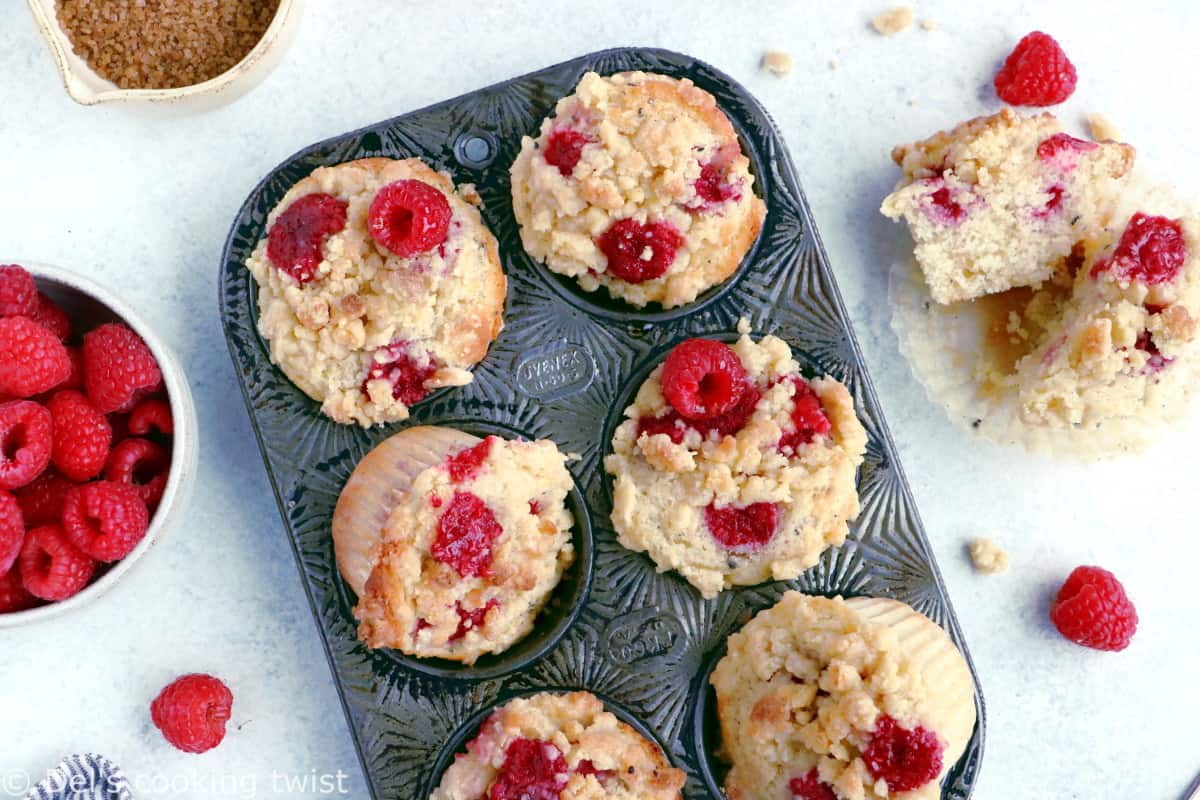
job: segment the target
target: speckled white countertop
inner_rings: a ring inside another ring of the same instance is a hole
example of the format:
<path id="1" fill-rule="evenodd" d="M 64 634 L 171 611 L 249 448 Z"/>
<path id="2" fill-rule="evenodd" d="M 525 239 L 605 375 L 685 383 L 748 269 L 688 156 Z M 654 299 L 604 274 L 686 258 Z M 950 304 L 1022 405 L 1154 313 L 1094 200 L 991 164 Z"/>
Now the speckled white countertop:
<path id="1" fill-rule="evenodd" d="M 1080 89 L 1060 113 L 1074 127 L 1091 111 L 1107 113 L 1154 171 L 1200 188 L 1196 105 L 1191 99 L 1200 5 L 1092 1 L 1084 13 L 1077 4 L 924 2 L 917 11 L 938 25 L 885 40 L 867 29 L 867 19 L 887 3 L 855 0 L 697 3 L 609 0 L 572 3 L 311 1 L 296 44 L 280 68 L 258 89 L 230 106 L 197 117 L 149 118 L 118 109 L 78 107 L 66 97 L 23 2 L 5 0 L 0 10 L 0 260 L 27 257 L 82 271 L 123 294 L 174 345 L 193 386 L 202 430 L 200 481 L 189 516 L 116 590 L 92 607 L 41 626 L 0 632 L 0 797 L 15 794 L 69 751 L 97 750 L 119 762 L 139 786 L 137 797 L 234 798 L 286 795 L 367 797 L 365 785 L 231 369 L 216 310 L 216 277 L 226 228 L 262 173 L 304 144 L 596 49 L 627 44 L 656 45 L 690 53 L 727 71 L 756 93 L 781 126 L 798 167 L 980 675 L 988 705 L 987 746 L 975 799 L 1177 800 L 1200 769 L 1197 741 L 1200 593 L 1195 592 L 1200 546 L 1194 512 L 1200 429 L 1191 424 L 1150 454 L 1101 465 L 1060 464 L 984 444 L 951 426 L 908 373 L 888 324 L 884 270 L 901 233 L 875 211 L 894 179 L 889 146 L 997 107 L 989 81 L 999 61 L 1019 36 L 1037 27 L 1058 35 L 1080 70 Z M 1117 571 L 1137 604 L 1143 624 L 1130 650 L 1116 655 L 1090 652 L 1062 641 L 1045 621 L 1048 598 L 1063 576 L 1078 563 L 1099 563 Z M 235 717 L 227 743 L 204 757 L 187 756 L 168 749 L 149 723 L 146 703 L 181 671 L 213 671 L 235 687 Z M 1011 572 L 986 579 L 971 572 L 962 552 L 967 537 L 992 534 L 1013 553 Z M 757 71 L 758 57 L 767 46 L 790 50 L 796 70 L 782 80 Z"/>

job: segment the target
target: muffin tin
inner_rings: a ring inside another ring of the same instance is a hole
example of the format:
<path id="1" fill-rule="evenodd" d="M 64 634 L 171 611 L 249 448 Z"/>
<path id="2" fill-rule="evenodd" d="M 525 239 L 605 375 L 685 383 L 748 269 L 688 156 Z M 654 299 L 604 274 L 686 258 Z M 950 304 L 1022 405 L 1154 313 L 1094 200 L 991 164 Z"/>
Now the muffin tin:
<path id="1" fill-rule="evenodd" d="M 689 56 L 656 49 L 622 48 L 586 56 L 313 145 L 288 158 L 256 187 L 238 214 L 225 247 L 220 280 L 220 300 L 226 336 L 261 450 L 368 781 L 375 800 L 424 800 L 440 780 L 441 772 L 477 729 L 482 710 L 531 691 L 585 688 L 663 747 L 669 759 L 688 773 L 687 798 L 720 798 L 721 767 L 712 754 L 716 730 L 707 676 L 731 632 L 790 588 L 823 595 L 879 595 L 905 601 L 944 626 L 970 661 L 819 239 L 782 138 L 759 103 L 730 77 Z M 336 424 L 272 365 L 256 324 L 256 289 L 244 263 L 265 232 L 266 215 L 290 187 L 317 167 L 369 156 L 420 157 L 463 183 L 475 183 L 482 198 L 482 216 L 497 237 L 509 285 L 504 329 L 468 387 L 442 390 L 413 407 L 410 422 L 369 430 Z M 755 339 L 770 332 L 786 340 L 808 374 L 831 374 L 848 385 L 870 441 L 858 481 L 862 511 L 845 545 L 831 550 L 797 580 L 731 590 L 708 602 L 676 574 L 657 575 L 648 557 L 619 547 L 609 521 L 611 499 L 602 461 L 612 434 L 641 379 L 684 337 L 729 337 L 742 317 L 749 320 Z M 408 424 L 435 424 L 554 440 L 563 451 L 580 455 L 570 466 L 579 490 L 569 505 L 576 518 L 577 571 L 514 657 L 502 655 L 468 668 L 448 662 L 420 663 L 388 651 L 370 651 L 356 639 L 352 595 L 337 572 L 329 529 L 336 498 L 354 466 L 376 443 Z M 579 289 L 573 280 L 552 273 L 525 255 L 511 208 L 508 170 L 521 144 L 589 69 L 604 74 L 635 69 L 688 78 L 713 94 L 737 130 L 768 212 L 760 238 L 733 278 L 681 309 L 638 310 Z M 980 763 L 984 734 L 983 698 L 977 689 L 978 723 L 965 753 L 944 781 L 943 798 L 968 798 Z"/>

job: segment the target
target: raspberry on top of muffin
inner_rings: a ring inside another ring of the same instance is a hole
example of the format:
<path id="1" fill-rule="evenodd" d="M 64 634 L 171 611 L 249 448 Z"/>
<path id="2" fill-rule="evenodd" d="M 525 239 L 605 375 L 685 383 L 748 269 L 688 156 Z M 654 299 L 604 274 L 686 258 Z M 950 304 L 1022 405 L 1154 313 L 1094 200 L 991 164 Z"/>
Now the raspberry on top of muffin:
<path id="1" fill-rule="evenodd" d="M 765 203 L 753 193 L 753 178 L 733 127 L 710 94 L 687 80 L 642 72 L 626 72 L 607 77 L 586 73 L 573 94 L 558 101 L 554 116 L 543 121 L 538 137 L 524 137 L 521 150 L 511 169 L 514 210 L 525 249 L 554 272 L 575 278 L 586 292 L 604 288 L 615 297 L 640 308 L 654 302 L 668 308 L 684 305 L 731 276 L 757 237 L 765 215 Z"/>
<path id="2" fill-rule="evenodd" d="M 846 387 L 831 377 L 805 379 L 785 342 L 771 335 L 754 342 L 743 322 L 741 337 L 731 346 L 715 340 L 691 338 L 676 346 L 641 386 L 613 440 L 604 466 L 614 479 L 613 525 L 623 546 L 648 553 L 661 571 L 676 570 L 707 598 L 731 586 L 794 578 L 815 563 L 825 548 L 842 543 L 859 508 L 854 476 L 865 452 L 866 436 Z"/>
<path id="3" fill-rule="evenodd" d="M 474 205 L 478 199 L 470 186 L 457 192 L 448 175 L 434 171 L 418 159 L 369 158 L 318 169 L 295 185 L 268 216 L 268 232 L 246 263 L 259 286 L 259 330 L 269 343 L 271 358 L 300 389 L 321 404 L 321 411 L 336 421 L 367 426 L 407 419 L 410 407 L 436 388 L 470 383 L 470 368 L 481 360 L 501 328 L 506 285 L 495 242 Z"/>

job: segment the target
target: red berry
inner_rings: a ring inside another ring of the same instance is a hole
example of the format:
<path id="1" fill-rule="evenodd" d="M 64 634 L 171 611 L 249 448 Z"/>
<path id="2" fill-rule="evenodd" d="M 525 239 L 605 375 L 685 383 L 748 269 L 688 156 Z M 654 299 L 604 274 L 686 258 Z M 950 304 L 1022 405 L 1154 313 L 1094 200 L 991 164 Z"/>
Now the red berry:
<path id="1" fill-rule="evenodd" d="M 83 344 L 85 381 L 88 398 L 101 413 L 124 412 L 129 410 L 143 397 L 157 390 L 162 384 L 161 371 L 150 349 L 136 332 L 121 323 L 107 323 L 85 334 Z"/>
<path id="2" fill-rule="evenodd" d="M 127 428 L 129 433 L 141 436 L 148 434 L 153 430 L 165 435 L 173 435 L 173 419 L 170 405 L 168 401 L 156 398 L 144 400 L 131 411 L 128 421 Z"/>
<path id="3" fill-rule="evenodd" d="M 557 800 L 569 777 L 569 769 L 561 752 L 555 745 L 547 741 L 524 738 L 511 740 L 505 749 L 504 760 L 488 792 L 488 800 Z"/>
<path id="4" fill-rule="evenodd" d="M 82 351 L 78 348 L 72 347 L 68 347 L 67 352 L 70 363 L 70 371 L 66 379 L 54 389 L 60 390 L 69 389 L 82 391 L 85 390 L 83 356 Z"/>
<path id="5" fill-rule="evenodd" d="M 705 437 L 714 432 L 723 437 L 737 434 L 745 425 L 753 414 L 761 397 L 761 391 L 752 384 L 747 384 L 737 404 L 727 412 L 707 419 L 687 420 L 672 408 L 660 417 L 648 417 L 638 418 L 638 437 L 644 433 L 648 435 L 665 434 L 676 444 L 681 444 L 688 428 L 696 430 Z"/>
<path id="6" fill-rule="evenodd" d="M 393 397 L 409 407 L 430 394 L 424 384 L 436 373 L 437 368 L 431 360 L 423 365 L 410 353 L 408 342 L 393 342 L 381 350 L 385 360 L 380 361 L 377 353 L 362 384 L 362 391 L 367 394 L 367 384 L 372 381 L 382 379 L 386 380 L 391 384 Z"/>
<path id="7" fill-rule="evenodd" d="M 741 194 L 739 186 L 728 182 L 727 177 L 727 165 L 722 165 L 715 162 L 710 162 L 702 166 L 700 177 L 695 181 L 694 185 L 697 195 L 705 207 L 710 207 L 721 204 L 727 201 L 740 199 Z"/>
<path id="8" fill-rule="evenodd" d="M 1035 31 L 1023 37 L 1004 63 L 994 80 L 995 89 L 1002 100 L 1013 105 L 1048 106 L 1064 102 L 1074 91 L 1077 80 L 1076 70 L 1056 40 L 1043 32 Z"/>
<path id="9" fill-rule="evenodd" d="M 1097 143 L 1076 138 L 1064 133 L 1058 133 L 1042 141 L 1037 148 L 1037 156 L 1039 160 L 1051 163 L 1062 172 L 1069 172 L 1077 167 L 1080 154 L 1092 151 L 1100 147 Z"/>
<path id="10" fill-rule="evenodd" d="M 94 408 L 85 396 L 77 391 L 68 390 L 56 392 L 45 405 L 52 416 L 53 433 L 52 462 L 65 477 L 77 482 L 87 481 L 97 476 L 103 469 L 108 458 L 112 442 L 112 430 L 106 417 Z"/>
<path id="11" fill-rule="evenodd" d="M 456 492 L 447 508 L 441 515 L 437 524 L 437 533 L 431 547 L 431 553 L 437 561 L 451 565 L 462 577 L 491 576 L 492 544 L 504 531 L 491 510 L 478 496 L 468 492 Z"/>
<path id="12" fill-rule="evenodd" d="M 368 215 L 368 226 L 371 237 L 380 246 L 403 258 L 411 257 L 431 250 L 446 240 L 452 213 L 446 197 L 440 190 L 420 180 L 405 179 L 383 186 L 377 193 L 371 204 Z"/>
<path id="13" fill-rule="evenodd" d="M 103 562 L 115 562 L 127 556 L 145 536 L 149 520 L 148 510 L 137 489 L 129 485 L 104 481 L 100 481 L 72 488 L 65 497 L 62 515 L 62 528 L 74 545 L 93 559 Z"/>
<path id="14" fill-rule="evenodd" d="M 889 793 L 905 792 L 924 786 L 937 778 L 941 771 L 943 759 L 943 748 L 935 733 L 919 725 L 911 729 L 902 728 L 892 717 L 884 715 L 879 717 L 867 748 L 861 754 L 868 771 L 874 778 L 885 780 Z"/>
<path id="15" fill-rule="evenodd" d="M 637 435 L 639 439 L 643 434 L 652 436 L 659 434 L 666 434 L 674 444 L 681 444 L 689 426 L 677 412 L 670 410 L 661 417 L 642 417 L 638 419 L 637 428 Z"/>
<path id="16" fill-rule="evenodd" d="M 1138 281 L 1150 285 L 1173 281 L 1181 270 L 1188 256 L 1185 236 L 1180 222 L 1161 216 L 1150 216 L 1138 211 L 1132 216 L 1111 257 L 1097 262 L 1089 273 L 1094 279 L 1109 269 L 1120 282 Z"/>
<path id="17" fill-rule="evenodd" d="M 26 590 L 21 581 L 19 568 L 15 566 L 5 573 L 0 573 L 0 614 L 13 613 L 30 609 L 39 605 L 40 601 Z"/>
<path id="18" fill-rule="evenodd" d="M 15 316 L 34 316 L 38 307 L 38 291 L 33 276 L 20 265 L 11 264 L 9 265 L 0 265 L 0 317 Z"/>
<path id="19" fill-rule="evenodd" d="M 669 222 L 664 220 L 642 223 L 630 218 L 618 220 L 595 241 L 607 260 L 607 272 L 617 278 L 635 284 L 658 278 L 666 272 L 674 261 L 678 250 L 685 242 L 684 236 Z"/>
<path id="20" fill-rule="evenodd" d="M 59 525 L 51 524 L 32 529 L 27 533 L 19 558 L 19 568 L 24 588 L 36 597 L 50 601 L 61 601 L 73 596 L 83 589 L 92 577 L 95 567 L 94 561 L 71 543 Z"/>
<path id="21" fill-rule="evenodd" d="M 468 632 L 483 625 L 487 614 L 494 608 L 499 607 L 499 601 L 493 598 L 489 600 L 481 607 L 468 611 L 462 608 L 461 604 L 457 604 L 456 608 L 460 621 L 455 633 L 449 637 L 449 642 L 457 641 L 464 637 Z"/>
<path id="22" fill-rule="evenodd" d="M 0 319 L 0 394 L 23 398 L 31 397 L 58 386 L 69 377 L 71 367 L 70 360 L 65 347 L 55 335 L 28 317 L 15 316 Z"/>
<path id="23" fill-rule="evenodd" d="M 151 720 L 171 745 L 185 753 L 201 754 L 216 747 L 224 740 L 226 725 L 231 716 L 233 696 L 228 687 L 217 678 L 202 674 L 189 674 L 180 677 L 169 685 L 151 702 Z"/>
<path id="24" fill-rule="evenodd" d="M 1137 629 L 1138 616 L 1121 583 L 1111 572 L 1095 566 L 1081 566 L 1074 569 L 1059 591 L 1050 609 L 1051 621 L 1063 636 L 1080 645 L 1104 651 L 1120 651 L 1128 646 Z"/>
<path id="25" fill-rule="evenodd" d="M 581 132 L 566 128 L 559 128 L 552 131 L 547 140 L 543 153 L 544 160 L 551 165 L 557 167 L 561 175 L 569 178 L 581 157 L 583 147 L 592 141 Z"/>
<path id="26" fill-rule="evenodd" d="M 760 502 L 741 507 L 717 507 L 714 503 L 705 508 L 705 521 L 712 536 L 725 548 L 737 552 L 752 552 L 762 549 L 775 534 L 778 522 L 778 508 L 774 503 Z"/>
<path id="27" fill-rule="evenodd" d="M 483 462 L 488 456 L 497 437 L 488 436 L 476 445 L 462 450 L 447 459 L 445 465 L 448 471 L 452 482 L 461 483 L 474 477 L 479 471 Z"/>
<path id="28" fill-rule="evenodd" d="M 726 344 L 708 339 L 688 339 L 673 348 L 665 360 L 662 375 L 662 388 L 664 396 L 670 405 L 686 419 L 699 420 L 720 416 L 736 407 L 749 384 L 749 377 L 736 352 Z"/>
<path id="29" fill-rule="evenodd" d="M 18 400 L 0 404 L 0 489 L 12 490 L 30 483 L 45 470 L 50 461 L 52 449 L 52 425 L 50 412 L 33 401 Z"/>
<path id="30" fill-rule="evenodd" d="M 597 769 L 591 759 L 581 759 L 575 769 L 576 773 L 582 775 L 594 775 L 602 784 L 613 778 L 615 774 L 614 770 L 606 770 Z"/>
<path id="31" fill-rule="evenodd" d="M 52 468 L 48 468 L 32 482 L 16 490 L 14 494 L 21 508 L 26 527 L 30 528 L 60 522 L 63 503 L 66 493 L 74 484 L 63 477 Z"/>
<path id="32" fill-rule="evenodd" d="M 803 776 L 794 778 L 789 783 L 789 788 L 795 800 L 839 800 L 830 786 L 820 782 L 818 770 L 814 768 Z"/>
<path id="33" fill-rule="evenodd" d="M 65 341 L 70 337 L 72 330 L 72 323 L 67 313 L 43 293 L 38 293 L 36 307 L 28 316 L 36 322 L 51 331 L 58 339 Z"/>
<path id="34" fill-rule="evenodd" d="M 106 481 L 129 485 L 134 488 L 150 511 L 156 510 L 165 490 L 170 468 L 170 457 L 163 447 L 147 439 L 131 438 L 120 442 L 113 449 L 105 466 L 104 477 Z"/>
<path id="35" fill-rule="evenodd" d="M 966 209 L 954 199 L 949 188 L 942 177 L 924 179 L 924 184 L 940 187 L 922 199 L 922 207 L 927 216 L 944 225 L 958 225 L 967 215 Z"/>
<path id="36" fill-rule="evenodd" d="M 347 218 L 347 203 L 326 193 L 314 193 L 299 198 L 280 214 L 272 225 L 268 234 L 267 257 L 275 267 L 302 285 L 312 281 L 323 258 L 323 246 L 326 239 L 344 229 Z"/>
<path id="37" fill-rule="evenodd" d="M 778 445 L 781 450 L 787 449 L 796 452 L 801 445 L 811 443 L 815 437 L 828 434 L 832 426 L 824 411 L 819 398 L 803 378 L 797 376 L 789 379 L 794 386 L 793 407 L 790 415 L 794 428 L 790 431 L 784 431 Z"/>
<path id="38" fill-rule="evenodd" d="M 26 526 L 21 508 L 16 498 L 6 491 L 0 490 L 0 574 L 5 574 L 11 569 L 17 558 L 24 540 Z"/>

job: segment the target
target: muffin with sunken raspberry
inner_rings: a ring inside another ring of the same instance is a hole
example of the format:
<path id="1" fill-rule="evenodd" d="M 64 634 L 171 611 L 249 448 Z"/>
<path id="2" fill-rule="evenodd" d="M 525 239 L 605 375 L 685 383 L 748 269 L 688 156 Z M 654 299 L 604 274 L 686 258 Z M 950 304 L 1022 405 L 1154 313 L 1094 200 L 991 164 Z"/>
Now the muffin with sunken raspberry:
<path id="1" fill-rule="evenodd" d="M 744 329 L 733 346 L 711 339 L 689 339 L 676 346 L 644 382 L 616 432 L 604 467 L 613 477 L 613 526 L 623 547 L 647 553 L 661 571 L 676 570 L 707 599 L 732 586 L 795 578 L 815 563 L 827 547 L 842 544 L 859 509 L 855 473 L 864 456 L 866 436 L 846 387 L 832 377 L 805 379 L 786 342 L 771 335 L 754 342 Z"/>
<path id="2" fill-rule="evenodd" d="M 975 119 L 921 141 L 896 147 L 891 156 L 904 172 L 895 190 L 882 202 L 882 213 L 895 220 L 904 219 L 915 243 L 915 255 L 933 300 L 947 304 L 1049 280 L 1055 268 L 1069 257 L 1077 243 L 1109 225 L 1118 186 L 1133 164 L 1135 150 L 1125 143 L 1082 141 L 1063 132 L 1055 116 L 1046 113 L 1026 118 L 1007 108 L 994 115 Z"/>
<path id="3" fill-rule="evenodd" d="M 831 599 L 787 592 L 773 608 L 761 612 L 728 640 L 728 650 L 712 673 L 721 731 L 720 755 L 731 765 L 724 787 L 729 800 L 934 800 L 941 797 L 940 781 L 965 750 L 976 721 L 973 680 L 968 665 L 947 634 L 932 621 L 899 601 L 873 598 Z"/>
<path id="4" fill-rule="evenodd" d="M 258 284 L 259 331 L 269 343 L 271 360 L 334 421 L 368 426 L 407 419 L 410 407 L 438 387 L 463 385 L 472 381 L 469 369 L 481 360 L 501 328 L 506 281 L 499 261 L 496 240 L 481 221 L 473 189 L 456 190 L 448 175 L 436 172 L 418 159 L 369 158 L 317 169 L 290 190 L 267 218 L 268 232 L 246 263 Z"/>
<path id="5" fill-rule="evenodd" d="M 679 800 L 686 774 L 670 766 L 660 748 L 606 710 L 598 698 L 583 691 L 562 694 L 546 692 L 511 700 L 491 714 L 444 775 L 429 800 L 511 800 L 559 798 L 633 800 Z"/>
<path id="6" fill-rule="evenodd" d="M 563 455 L 551 441 L 510 441 L 490 435 L 482 440 L 451 428 L 415 427 L 391 436 L 360 462 L 339 497 L 331 528 L 339 570 L 359 599 L 354 611 L 362 641 L 372 648 L 393 648 L 420 658 L 436 657 L 471 664 L 484 654 L 502 652 L 531 631 L 536 618 L 575 557 L 570 535 L 573 521 L 564 501 L 573 484 Z"/>
<path id="7" fill-rule="evenodd" d="M 514 211 L 526 251 L 553 271 L 576 279 L 585 291 L 607 290 L 611 295 L 639 308 L 655 302 L 666 309 L 690 303 L 704 291 L 730 278 L 759 234 L 765 214 L 765 204 L 754 193 L 748 158 L 743 154 L 734 129 L 711 95 L 689 81 L 639 71 L 603 77 L 588 72 L 572 94 L 558 102 L 554 116 L 544 120 L 538 137 L 526 137 L 511 170 Z"/>

